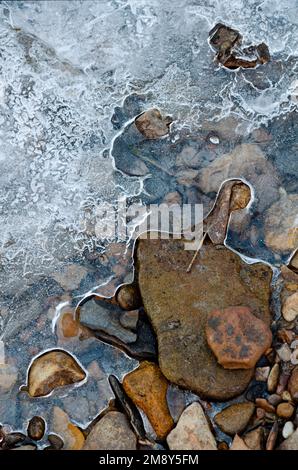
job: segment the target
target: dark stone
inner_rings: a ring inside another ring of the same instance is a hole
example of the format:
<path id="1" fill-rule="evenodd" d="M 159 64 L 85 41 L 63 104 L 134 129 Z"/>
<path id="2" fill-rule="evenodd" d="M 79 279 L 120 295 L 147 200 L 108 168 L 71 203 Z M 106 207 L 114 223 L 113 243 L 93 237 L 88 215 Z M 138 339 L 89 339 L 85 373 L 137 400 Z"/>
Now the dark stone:
<path id="1" fill-rule="evenodd" d="M 140 413 L 138 409 L 127 395 L 124 390 L 122 385 L 119 381 L 114 375 L 110 375 L 108 379 L 113 392 L 121 409 L 124 411 L 128 418 L 132 427 L 140 439 L 145 440 L 146 438 L 146 432 L 144 428 L 143 421 Z"/>
<path id="2" fill-rule="evenodd" d="M 45 431 L 45 423 L 44 419 L 38 416 L 34 416 L 29 422 L 28 428 L 27 430 L 28 436 L 32 439 L 37 441 L 41 439 L 42 439 L 43 436 Z"/>

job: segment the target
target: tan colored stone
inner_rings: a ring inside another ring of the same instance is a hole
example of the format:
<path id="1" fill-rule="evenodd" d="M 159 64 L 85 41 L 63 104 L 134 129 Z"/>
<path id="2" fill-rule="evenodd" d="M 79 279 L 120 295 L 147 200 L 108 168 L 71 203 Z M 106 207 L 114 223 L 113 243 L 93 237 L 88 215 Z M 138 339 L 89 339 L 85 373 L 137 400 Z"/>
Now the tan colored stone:
<path id="1" fill-rule="evenodd" d="M 81 367 L 71 355 L 62 350 L 52 350 L 40 355 L 35 359 L 30 367 L 28 375 L 28 392 L 31 397 L 39 397 L 48 395 L 56 388 L 76 383 L 85 379 L 86 375 L 84 371 Z"/>
<path id="2" fill-rule="evenodd" d="M 232 189 L 232 193 L 230 207 L 230 211 L 234 211 L 243 209 L 249 204 L 251 197 L 251 193 L 250 188 L 247 184 L 240 182 L 242 183 L 235 184 Z"/>
<path id="3" fill-rule="evenodd" d="M 290 394 L 294 401 L 298 402 L 298 366 L 296 366 L 293 370 L 290 378 L 288 384 L 288 390 Z"/>
<path id="4" fill-rule="evenodd" d="M 280 372 L 280 368 L 279 364 L 276 363 L 272 368 L 269 374 L 267 382 L 267 388 L 269 393 L 274 393 L 276 390 L 278 383 Z"/>
<path id="5" fill-rule="evenodd" d="M 298 315 L 298 292 L 295 292 L 295 293 L 286 298 L 283 304 L 282 309 L 282 313 L 285 320 L 289 322 L 295 320 Z"/>
<path id="6" fill-rule="evenodd" d="M 263 449 L 264 431 L 262 427 L 259 427 L 255 429 L 251 431 L 250 431 L 243 436 L 243 440 L 246 445 L 252 450 L 261 450 Z"/>
<path id="7" fill-rule="evenodd" d="M 83 450 L 115 450 L 119 451 L 124 450 L 135 450 L 136 448 L 137 441 L 136 437 L 131 429 L 127 419 L 125 415 L 117 411 L 110 411 L 102 417 L 95 425 L 87 437 Z"/>
<path id="8" fill-rule="evenodd" d="M 278 450 L 298 450 L 298 428 L 285 440 L 284 440 L 278 448 Z"/>
<path id="9" fill-rule="evenodd" d="M 202 407 L 198 402 L 194 402 L 184 410 L 175 428 L 171 431 L 167 437 L 167 442 L 171 450 L 217 450 L 217 446 L 215 438 L 212 433 L 208 422 L 206 418 Z"/>
<path id="10" fill-rule="evenodd" d="M 148 418 L 159 439 L 164 439 L 174 426 L 174 422 L 170 414 L 167 402 L 167 397 L 168 382 L 163 375 L 157 365 L 151 362 L 143 361 L 138 368 L 126 375 L 123 381 L 123 386 L 126 393 L 136 405 L 144 411 Z"/>
<path id="11" fill-rule="evenodd" d="M 206 341 L 205 329 L 208 312 L 221 308 L 225 308 L 231 305 L 241 305 L 244 298 L 254 315 L 269 325 L 271 321 L 271 315 L 269 307 L 270 287 L 272 272 L 268 266 L 260 263 L 248 265 L 235 253 L 222 246 L 216 247 L 206 240 L 193 264 L 191 271 L 186 273 L 194 252 L 185 250 L 183 240 L 139 240 L 137 251 L 137 264 L 139 285 L 145 308 L 157 335 L 159 355 L 159 365 L 166 378 L 172 382 L 211 399 L 226 400 L 240 394 L 247 387 L 254 370 L 226 370 L 218 364 Z"/>
<path id="12" fill-rule="evenodd" d="M 67 414 L 60 408 L 55 406 L 53 410 L 52 426 L 52 430 L 61 437 L 64 443 L 63 448 L 65 450 L 81 450 L 85 442 L 85 438 L 82 432 L 78 427 L 71 423 L 69 418 Z"/>
<path id="13" fill-rule="evenodd" d="M 287 419 L 291 418 L 294 412 L 294 406 L 290 403 L 280 403 L 277 407 L 277 408 L 276 412 L 279 417 Z"/>
<path id="14" fill-rule="evenodd" d="M 270 347 L 272 340 L 272 335 L 270 329 L 264 322 L 253 315 L 248 307 L 243 306 L 239 307 L 231 307 L 221 310 L 215 310 L 208 315 L 206 327 L 206 336 L 208 344 L 215 355 L 219 363 L 226 369 L 250 369 L 254 367 L 256 363 L 265 351 Z"/>
<path id="15" fill-rule="evenodd" d="M 219 428 L 225 433 L 230 435 L 234 435 L 240 433 L 245 429 L 253 414 L 255 409 L 255 405 L 249 401 L 245 403 L 239 403 L 231 405 L 227 407 L 216 415 L 215 414 L 214 421 Z"/>
<path id="16" fill-rule="evenodd" d="M 270 413 L 275 413 L 275 407 L 266 400 L 267 399 L 261 398 L 256 398 L 255 402 L 257 407 L 261 408 L 267 412 Z"/>
<path id="17" fill-rule="evenodd" d="M 232 444 L 230 448 L 231 451 L 240 451 L 245 450 L 243 451 L 252 450 L 246 444 L 243 439 L 242 439 L 237 435 L 236 434 L 233 440 Z"/>
<path id="18" fill-rule="evenodd" d="M 116 298 L 119 305 L 122 309 L 130 311 L 130 310 L 134 310 L 141 307 L 142 304 L 139 292 L 136 286 L 132 284 L 125 284 L 119 288 L 116 294 Z"/>
<path id="19" fill-rule="evenodd" d="M 289 195 L 283 192 L 279 200 L 268 210 L 265 222 L 265 242 L 268 247 L 275 251 L 284 252 L 292 251 L 297 248 L 298 242 L 297 210 L 298 204 L 298 194 L 293 194 Z"/>

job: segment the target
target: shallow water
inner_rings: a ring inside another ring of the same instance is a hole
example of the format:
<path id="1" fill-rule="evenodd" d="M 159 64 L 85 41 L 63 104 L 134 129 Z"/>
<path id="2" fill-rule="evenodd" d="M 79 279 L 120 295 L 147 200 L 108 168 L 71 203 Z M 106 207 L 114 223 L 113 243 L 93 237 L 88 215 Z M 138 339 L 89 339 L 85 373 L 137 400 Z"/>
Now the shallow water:
<path id="1" fill-rule="evenodd" d="M 18 378 L 14 388 L 0 396 L 0 421 L 22 430 L 33 413 L 49 418 L 54 404 L 61 406 L 74 422 L 85 425 L 106 405 L 111 394 L 104 376 L 112 372 L 119 377 L 135 367 L 135 362 L 116 349 L 90 338 L 83 341 L 61 339 L 52 327 L 61 305 L 75 306 L 90 290 L 111 295 L 118 284 L 132 277 L 132 262 L 124 241 L 118 245 L 111 239 L 99 239 L 94 231 L 99 212 L 102 222 L 109 222 L 108 203 L 115 207 L 119 198 L 127 197 L 129 202 L 158 203 L 170 192 L 178 191 L 182 202 L 203 203 L 206 214 L 210 210 L 223 179 L 207 188 L 198 181 L 196 175 L 221 156 L 230 153 L 240 145 L 254 145 L 267 163 L 252 176 L 243 168 L 237 168 L 232 176 L 245 178 L 254 187 L 255 199 L 245 219 L 232 220 L 226 243 L 247 257 L 258 258 L 278 266 L 289 258 L 290 252 L 272 249 L 265 244 L 265 223 L 270 207 L 284 195 L 297 194 L 297 55 L 298 27 L 296 19 L 297 1 L 248 0 L 218 1 L 164 0 L 103 0 L 99 1 L 0 2 L 0 141 L 0 219 L 1 223 L 0 244 L 0 330 L 7 363 L 16 365 Z M 35 354 L 58 345 L 74 353 L 87 370 L 95 359 L 102 370 L 102 380 L 90 379 L 80 387 L 58 392 L 48 398 L 32 399 L 17 390 L 26 380 L 27 367 Z M 214 54 L 208 43 L 208 33 L 217 21 L 226 23 L 239 30 L 248 44 L 266 41 L 273 59 L 267 65 L 251 70 L 228 71 L 213 62 Z M 133 130 L 133 118 L 150 107 L 157 107 L 174 118 L 169 137 L 156 141 L 146 141 Z M 124 160 L 128 168 L 135 168 L 139 159 L 145 163 L 148 171 L 142 178 L 118 170 Z M 190 182 L 185 183 L 185 169 L 191 169 Z"/>

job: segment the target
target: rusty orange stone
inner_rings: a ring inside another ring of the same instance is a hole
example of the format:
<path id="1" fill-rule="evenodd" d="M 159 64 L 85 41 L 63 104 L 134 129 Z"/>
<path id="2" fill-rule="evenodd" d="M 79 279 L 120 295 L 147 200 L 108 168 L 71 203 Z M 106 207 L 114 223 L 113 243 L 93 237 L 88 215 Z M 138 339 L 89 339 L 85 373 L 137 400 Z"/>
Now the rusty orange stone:
<path id="1" fill-rule="evenodd" d="M 65 313 L 62 318 L 61 323 L 61 327 L 63 334 L 64 337 L 68 338 L 77 336 L 79 332 L 79 326 L 77 321 L 73 318 L 73 314 L 71 313 Z"/>
<path id="2" fill-rule="evenodd" d="M 123 386 L 126 393 L 137 406 L 142 409 L 147 416 L 158 438 L 163 440 L 167 436 L 174 426 L 174 422 L 169 411 L 166 397 L 168 385 L 168 382 L 157 365 L 148 361 L 143 361 L 138 368 L 126 375 L 123 381 Z"/>
<path id="3" fill-rule="evenodd" d="M 235 307 L 229 307 L 222 310 L 215 310 L 208 315 L 206 327 L 206 336 L 208 344 L 216 357 L 219 364 L 228 369 L 250 369 L 254 367 L 256 363 L 265 351 L 270 347 L 272 340 L 272 334 L 269 328 L 264 322 L 253 315 L 248 307 L 244 306 L 237 306 Z"/>

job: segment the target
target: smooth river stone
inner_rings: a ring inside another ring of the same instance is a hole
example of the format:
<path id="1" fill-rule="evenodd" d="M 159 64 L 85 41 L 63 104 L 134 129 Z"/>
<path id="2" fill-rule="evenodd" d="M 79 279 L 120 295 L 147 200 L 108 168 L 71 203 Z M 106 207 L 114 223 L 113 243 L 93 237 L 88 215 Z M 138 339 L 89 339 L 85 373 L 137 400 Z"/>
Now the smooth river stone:
<path id="1" fill-rule="evenodd" d="M 252 377 L 254 370 L 225 370 L 217 361 L 206 341 L 205 328 L 208 314 L 215 309 L 221 309 L 234 305 L 248 305 L 255 316 L 261 319 L 269 326 L 271 321 L 271 314 L 269 309 L 270 287 L 272 272 L 268 266 L 261 263 L 247 264 L 235 253 L 223 246 L 214 246 L 206 239 L 192 267 L 191 272 L 186 271 L 195 252 L 184 250 L 184 240 L 143 240 L 137 244 L 137 265 L 139 286 L 145 308 L 158 338 L 159 364 L 162 372 L 169 381 L 198 393 L 201 397 L 217 400 L 226 400 L 239 395 L 244 391 Z"/>

